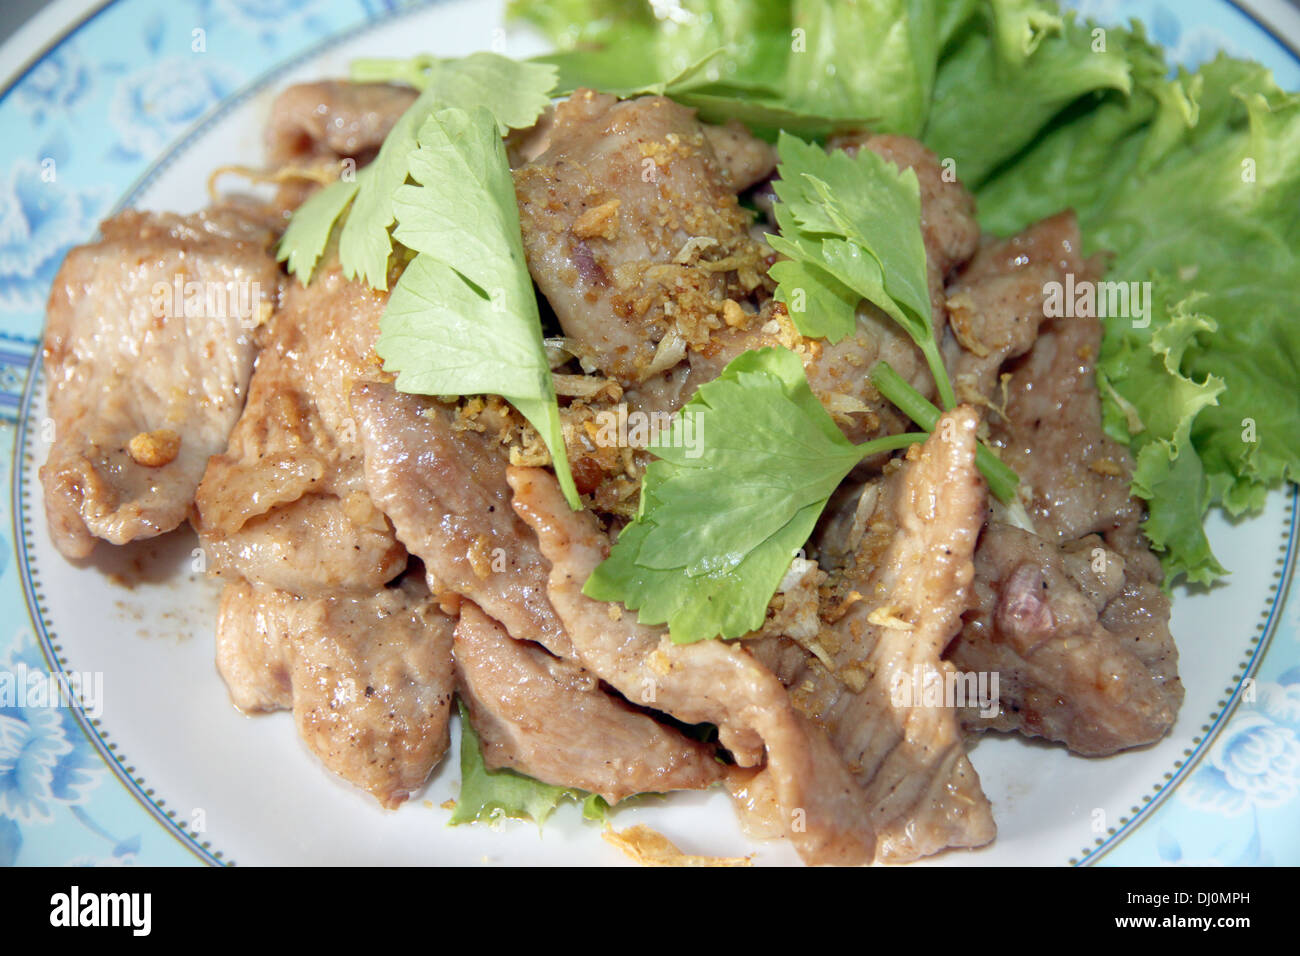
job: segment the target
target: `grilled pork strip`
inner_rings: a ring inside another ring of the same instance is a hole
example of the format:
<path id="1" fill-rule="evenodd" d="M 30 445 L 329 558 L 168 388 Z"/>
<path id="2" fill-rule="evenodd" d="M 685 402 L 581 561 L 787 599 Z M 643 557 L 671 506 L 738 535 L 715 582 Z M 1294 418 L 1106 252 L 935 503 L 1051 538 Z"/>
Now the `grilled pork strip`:
<path id="1" fill-rule="evenodd" d="M 722 767 L 709 747 L 691 740 L 606 693 L 594 676 L 573 662 L 554 657 L 538 645 L 510 637 L 500 625 L 466 600 L 461 606 L 454 637 L 458 692 L 468 708 L 488 768 L 509 767 L 547 783 L 598 793 L 611 803 L 639 793 L 706 788 L 722 779 Z"/>
<path id="2" fill-rule="evenodd" d="M 992 440 L 1029 490 L 1027 506 L 1036 534 L 991 523 L 976 553 L 978 605 L 949 654 L 957 667 L 1000 672 L 1001 712 L 992 722 L 966 714 L 968 730 L 1009 729 L 1062 742 L 1079 754 L 1101 755 L 1159 740 L 1172 727 L 1184 694 L 1177 673 L 1177 650 L 1168 627 L 1170 604 L 1160 587 L 1162 569 L 1138 530 L 1143 508 L 1129 493 L 1133 463 L 1127 450 L 1104 435 L 1094 370 L 1103 332 L 1098 319 L 1080 316 L 1047 320 L 1032 348 L 1011 370 L 1004 412 L 991 416 Z"/>
<path id="3" fill-rule="evenodd" d="M 439 611 L 421 580 L 408 577 L 401 585 L 367 594 L 356 593 L 304 598 L 264 585 L 235 580 L 223 590 L 217 633 L 217 665 L 236 705 L 246 712 L 291 709 L 301 738 L 329 770 L 374 795 L 385 807 L 396 807 L 425 782 L 449 746 L 448 724 L 454 683 L 451 652 L 454 621 Z"/>
<path id="4" fill-rule="evenodd" d="M 511 508 L 505 449 L 486 434 L 453 428 L 453 411 L 427 398 L 400 392 L 384 382 L 363 382 L 355 387 L 351 399 L 365 453 L 366 484 L 375 502 L 393 522 L 399 539 L 424 563 L 430 586 L 436 595 L 463 595 L 504 626 L 513 637 L 538 642 L 558 657 L 572 657 L 569 638 L 546 597 L 546 572 L 534 535 Z"/>
<path id="5" fill-rule="evenodd" d="M 248 402 L 224 452 L 212 458 L 197 493 L 198 528 L 211 571 L 223 577 L 239 576 L 306 596 L 344 589 L 374 591 L 402 572 L 407 556 L 385 517 L 367 495 L 357 423 L 347 401 L 353 382 L 377 371 L 372 350 L 387 297 L 358 283 L 345 280 L 337 266 L 325 269 L 306 287 L 293 283 L 286 291 L 283 307 L 273 320 L 250 385 Z"/>
<path id="6" fill-rule="evenodd" d="M 173 530 L 186 518 L 209 456 L 221 451 L 243 406 L 256 352 L 256 329 L 278 303 L 281 273 L 270 250 L 276 230 L 256 209 L 231 205 L 187 216 L 129 211 L 101 224 L 102 240 L 71 250 L 56 276 L 49 300 L 43 359 L 55 439 L 40 473 L 51 534 L 58 549 L 69 558 L 85 558 L 99 538 L 118 545 Z"/>
<path id="7" fill-rule="evenodd" d="M 915 447 L 883 479 L 853 563 L 844 573 L 855 595 L 842 618 L 821 628 L 814 643 L 769 638 L 758 642 L 754 651 L 782 679 L 797 707 L 826 730 L 861 787 L 878 839 L 877 858 L 890 862 L 907 862 L 952 847 L 976 847 L 992 841 L 996 830 L 990 806 L 965 752 L 957 710 L 949 700 L 935 706 L 925 700 L 927 682 L 955 687 L 953 666 L 940 659 L 945 648 L 961 626 L 962 614 L 970 604 L 974 549 L 986 509 L 985 485 L 974 463 L 978 415 L 966 405 L 944 415 L 929 440 Z"/>

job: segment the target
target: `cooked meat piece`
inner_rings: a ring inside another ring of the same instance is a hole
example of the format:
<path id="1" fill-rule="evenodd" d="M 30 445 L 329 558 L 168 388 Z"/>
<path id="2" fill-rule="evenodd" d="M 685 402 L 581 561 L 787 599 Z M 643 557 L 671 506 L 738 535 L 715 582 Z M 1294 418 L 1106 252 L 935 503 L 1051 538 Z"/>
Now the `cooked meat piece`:
<path id="1" fill-rule="evenodd" d="M 763 639 L 754 649 L 790 689 L 796 707 L 826 729 L 866 795 L 878 841 L 878 859 L 905 863 L 952 847 L 978 847 L 992 840 L 996 831 L 989 803 L 966 755 L 957 713 L 950 699 L 936 705 L 925 699 L 927 684 L 956 689 L 956 669 L 940 659 L 971 600 L 974 547 L 986 510 L 985 486 L 974 464 L 978 415 L 966 405 L 944 415 L 932 437 L 889 470 L 864 522 L 865 534 L 845 575 L 856 593 L 845 614 L 804 646 L 788 639 Z"/>
<path id="2" fill-rule="evenodd" d="M 856 444 L 878 436 L 906 431 L 912 426 L 909 420 L 878 394 L 869 379 L 870 370 L 880 361 L 886 361 L 921 393 L 933 397 L 936 388 L 923 356 L 897 322 L 869 303 L 863 302 L 857 311 L 857 332 L 837 343 L 822 342 L 805 354 L 804 364 L 810 387 L 848 438 Z M 715 334 L 710 350 L 690 353 L 685 371 L 675 369 L 670 391 L 656 381 L 628 392 L 628 401 L 643 409 L 652 401 L 656 411 L 673 411 L 690 398 L 699 385 L 715 379 L 729 362 L 747 350 L 783 346 L 790 340 L 780 332 L 767 332 L 761 328 L 728 330 Z M 773 308 L 783 313 L 785 307 L 774 303 Z M 661 390 L 655 395 L 647 385 Z M 666 399 L 671 407 L 662 407 Z"/>
<path id="3" fill-rule="evenodd" d="M 366 484 L 373 499 L 392 521 L 403 544 L 424 562 L 431 589 L 438 595 L 463 595 L 501 623 L 514 638 L 537 641 L 558 657 L 571 657 L 570 641 L 546 596 L 546 571 L 534 535 L 511 509 L 505 449 L 484 433 L 453 428 L 453 411 L 431 400 L 398 391 L 390 385 L 375 382 L 358 384 L 351 399 L 364 448 Z"/>
<path id="4" fill-rule="evenodd" d="M 533 125 L 524 129 L 510 130 L 505 137 L 505 146 L 509 164 L 512 169 L 522 166 L 534 160 L 549 148 L 555 123 L 555 110 L 553 106 L 548 106 Z"/>
<path id="5" fill-rule="evenodd" d="M 1102 336 L 1101 321 L 1088 316 L 1047 320 L 1028 355 L 1011 368 L 1005 416 L 991 415 L 991 444 L 1001 449 L 1001 458 L 1018 473 L 1031 495 L 1025 505 L 1037 532 L 1050 540 L 1065 543 L 1095 532 L 1107 535 L 1137 524 L 1142 518 L 1141 504 L 1129 494 L 1133 463 L 1127 448 L 1103 435 L 1095 369 Z"/>
<path id="6" fill-rule="evenodd" d="M 1065 213 L 1041 222 L 1013 239 L 986 244 L 949 287 L 950 328 L 960 334 L 944 343 L 946 360 L 962 387 L 989 398 L 991 442 L 1021 478 L 1021 490 L 1035 533 L 991 523 L 976 552 L 977 603 L 948 656 L 961 669 L 999 672 L 1001 711 L 992 721 L 968 709 L 963 717 L 967 730 L 1011 729 L 1065 743 L 1076 752 L 1097 756 L 1162 738 L 1172 724 L 1184 693 L 1177 676 L 1177 653 L 1168 629 L 1169 603 L 1159 588 L 1161 569 L 1138 530 L 1143 508 L 1129 493 L 1133 462 L 1127 450 L 1103 435 L 1095 369 L 1103 331 L 1100 321 L 1091 317 L 1043 318 L 1047 283 L 1095 279 L 1098 264 L 1082 259 L 1074 215 Z"/>
<path id="7" fill-rule="evenodd" d="M 270 251 L 275 230 L 242 208 L 216 208 L 186 217 L 128 211 L 102 224 L 102 240 L 71 250 L 56 277 L 49 300 L 44 359 L 55 438 L 41 475 L 52 539 L 69 559 L 88 556 L 97 537 L 118 544 L 171 531 L 185 519 L 209 456 L 222 450 L 243 405 L 255 355 L 256 327 L 272 312 L 279 295 L 280 271 Z"/>
<path id="8" fill-rule="evenodd" d="M 569 342 L 584 361 L 626 385 L 647 378 L 659 344 L 672 331 L 697 347 L 706 344 L 711 329 L 722 328 L 736 284 L 750 291 L 761 285 L 768 250 L 749 236 L 750 217 L 738 204 L 736 193 L 692 111 L 660 96 L 623 101 L 582 89 L 557 107 L 548 150 L 514 172 L 525 249 L 531 273 L 555 312 Z"/>
<path id="9" fill-rule="evenodd" d="M 739 193 L 764 180 L 774 172 L 777 161 L 777 154 L 774 146 L 755 137 L 738 121 L 733 119 L 723 125 L 702 124 L 702 130 L 732 190 Z"/>
<path id="10" fill-rule="evenodd" d="M 354 158 L 360 166 L 372 159 L 395 123 L 416 98 L 416 92 L 408 87 L 377 83 L 357 83 L 346 81 L 322 81 L 291 86 L 278 95 L 272 105 L 266 131 L 268 160 L 274 166 L 321 159 Z"/>
<path id="11" fill-rule="evenodd" d="M 352 383 L 378 370 L 372 351 L 386 299 L 384 294 L 344 279 L 337 265 L 321 272 L 309 286 L 291 284 L 269 330 L 269 341 L 258 358 L 247 404 L 224 453 L 212 457 L 197 495 L 198 527 L 212 572 L 225 576 L 234 575 L 285 588 L 303 597 L 348 588 L 371 592 L 402 572 L 407 556 L 381 511 L 372 503 L 366 491 L 357 424 L 347 404 Z"/>
<path id="12" fill-rule="evenodd" d="M 391 526 L 362 490 L 345 499 L 329 494 L 308 494 L 250 519 L 237 531 L 229 535 L 205 533 L 202 538 L 209 571 L 222 577 L 242 577 L 301 595 L 327 594 L 341 590 L 365 591 L 376 590 L 399 575 L 408 563 L 405 549 L 396 541 Z"/>
<path id="13" fill-rule="evenodd" d="M 986 239 L 974 258 L 957 274 L 947 289 L 949 319 L 948 334 L 942 341 L 946 363 L 961 398 L 999 408 L 1003 397 L 999 387 L 999 375 L 1008 360 L 1023 355 L 1035 343 L 1045 316 L 1048 283 L 1065 283 L 1070 274 L 1078 281 L 1091 280 L 1099 271 L 1097 262 L 1082 258 L 1082 246 L 1073 212 L 1065 212 L 1038 222 L 1010 239 Z"/>
<path id="14" fill-rule="evenodd" d="M 606 556 L 609 544 L 590 513 L 570 511 L 552 474 L 541 470 L 512 468 L 508 476 L 515 492 L 514 507 L 537 534 L 550 569 L 548 594 L 573 642 L 574 651 L 582 665 L 631 700 L 643 702 L 688 723 L 710 722 L 718 726 L 720 739 L 741 766 L 758 766 L 766 751 L 768 781 L 778 797 L 784 829 L 805 861 L 811 863 L 864 863 L 872 859 L 875 843 L 863 796 L 823 732 L 796 712 L 783 685 L 740 645 L 714 640 L 676 646 L 663 632 L 638 624 L 633 613 L 586 597 L 580 591 L 591 572 Z"/>
<path id="15" fill-rule="evenodd" d="M 637 793 L 706 788 L 722 779 L 722 767 L 709 748 L 659 723 L 605 692 L 595 677 L 576 664 L 556 658 L 534 643 L 513 640 L 499 625 L 468 601 L 462 603 L 454 641 L 458 692 L 468 708 L 488 768 L 508 767 L 544 782 L 598 793 L 612 804 Z"/>
<path id="16" fill-rule="evenodd" d="M 225 586 L 218 625 L 217 664 L 237 706 L 251 712 L 291 707 L 301 738 L 331 771 L 373 794 L 385 807 L 394 808 L 422 785 L 447 749 L 450 706 L 453 694 L 452 620 L 438 611 L 422 581 L 410 577 L 400 585 L 370 594 L 305 599 L 262 585 L 236 581 Z"/>
<path id="17" fill-rule="evenodd" d="M 976 554 L 976 609 L 968 615 L 964 631 L 949 649 L 949 659 L 960 669 L 999 673 L 1000 714 L 989 720 L 969 709 L 962 715 L 967 730 L 1012 730 L 1065 743 L 1074 752 L 1101 755 L 1161 739 L 1173 723 L 1184 693 L 1176 672 L 1177 652 L 1167 626 L 1169 604 L 1154 580 L 1138 561 L 1132 566 L 1093 536 L 1066 549 L 1027 531 L 994 522 L 985 531 Z"/>

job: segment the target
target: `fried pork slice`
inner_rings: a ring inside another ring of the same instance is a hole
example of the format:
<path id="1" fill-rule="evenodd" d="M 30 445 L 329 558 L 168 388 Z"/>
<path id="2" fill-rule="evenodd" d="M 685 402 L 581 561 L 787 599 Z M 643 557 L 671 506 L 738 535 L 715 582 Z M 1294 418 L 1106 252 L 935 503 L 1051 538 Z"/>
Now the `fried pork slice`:
<path id="1" fill-rule="evenodd" d="M 344 81 L 321 81 L 291 86 L 278 95 L 272 105 L 265 133 L 268 160 L 275 166 L 306 163 L 314 160 L 352 158 L 360 165 L 372 159 L 398 119 L 415 100 L 416 92 L 408 87 L 379 83 L 359 83 Z"/>
<path id="2" fill-rule="evenodd" d="M 945 361 L 960 399 L 1000 408 L 1003 400 L 998 377 L 1006 362 L 1026 353 L 1036 341 L 1045 318 L 1049 284 L 1091 281 L 1099 274 L 1098 263 L 1082 257 L 1082 245 L 1075 216 L 1069 210 L 1034 224 L 1010 239 L 985 239 L 975 256 L 957 273 L 947 288 L 948 333 L 942 340 Z"/>
<path id="3" fill-rule="evenodd" d="M 385 301 L 383 294 L 344 279 L 337 266 L 322 271 L 308 287 L 295 284 L 286 289 L 283 306 L 272 322 L 249 389 L 249 399 L 224 451 L 211 459 L 197 495 L 198 527 L 210 571 L 224 577 L 242 577 L 308 597 L 346 588 L 372 592 L 401 573 L 407 558 L 388 521 L 366 493 L 358 426 L 347 402 L 353 382 L 378 370 L 372 351 Z"/>
<path id="4" fill-rule="evenodd" d="M 719 729 L 719 737 L 741 767 L 757 767 L 766 758 L 765 785 L 775 794 L 783 829 L 807 863 L 866 863 L 874 857 L 875 841 L 862 793 L 823 732 L 795 710 L 782 683 L 741 645 L 714 640 L 675 646 L 665 633 L 636 623 L 634 613 L 585 597 L 580 590 L 591 572 L 607 555 L 609 543 L 589 512 L 574 512 L 567 506 L 552 474 L 538 469 L 510 468 L 509 479 L 515 494 L 513 506 L 537 535 L 549 568 L 548 595 L 572 640 L 574 652 L 583 666 L 629 699 L 642 701 L 687 723 L 713 722 Z"/>
<path id="5" fill-rule="evenodd" d="M 1127 450 L 1103 435 L 1094 369 L 1103 330 L 1096 318 L 1076 317 L 1048 320 L 1030 352 L 1012 367 L 1005 414 L 992 416 L 992 441 L 1021 477 L 1035 534 L 991 523 L 976 554 L 978 605 L 949 654 L 958 667 L 1000 672 L 1001 713 L 992 721 L 965 714 L 967 729 L 1011 729 L 1057 741 L 1082 754 L 1099 755 L 1160 740 L 1173 724 L 1184 693 L 1177 674 L 1177 651 L 1168 627 L 1170 604 L 1160 588 L 1162 569 L 1139 532 L 1142 506 L 1128 494 L 1133 464 Z"/>
<path id="6" fill-rule="evenodd" d="M 1177 653 L 1167 628 L 1168 601 L 1153 583 L 1092 535 L 1066 550 L 1032 533 L 997 522 L 987 528 L 976 554 L 976 593 L 978 605 L 949 651 L 949 659 L 960 669 L 998 673 L 1000 708 L 991 719 L 968 707 L 962 717 L 968 731 L 1009 730 L 1062 742 L 1076 752 L 1096 757 L 1163 738 L 1176 717 L 1183 693 L 1176 671 Z"/>
<path id="7" fill-rule="evenodd" d="M 236 580 L 223 591 L 217 633 L 217 663 L 235 704 L 247 713 L 291 708 L 298 731 L 309 749 L 334 773 L 375 796 L 386 808 L 396 807 L 424 783 L 449 746 L 448 719 L 455 685 L 451 652 L 454 621 L 439 611 L 419 577 L 409 576 L 399 585 L 371 593 L 302 598 L 275 588 Z"/>
<path id="8" fill-rule="evenodd" d="M 722 779 L 723 769 L 711 749 L 656 721 L 606 692 L 593 675 L 574 663 L 554 657 L 537 644 L 516 640 L 472 603 L 464 601 L 453 637 L 458 693 L 467 706 L 488 768 L 508 767 L 552 785 L 578 788 L 603 796 L 610 804 L 637 793 L 706 788 Z"/>
<path id="9" fill-rule="evenodd" d="M 512 509 L 506 477 L 507 451 L 493 437 L 467 427 L 456 429 L 455 411 L 430 399 L 397 391 L 392 385 L 378 382 L 362 382 L 352 392 L 352 405 L 364 451 L 365 482 L 375 503 L 390 519 L 402 544 L 423 561 L 430 586 L 439 597 L 459 595 L 469 598 L 517 639 L 536 641 L 558 657 L 572 656 L 569 638 L 546 596 L 546 569 L 534 535 Z"/>
<path id="10" fill-rule="evenodd" d="M 944 415 L 931 438 L 889 469 L 864 521 L 865 533 L 850 565 L 843 573 L 852 594 L 843 617 L 822 627 L 814 641 L 764 638 L 754 650 L 788 686 L 796 706 L 826 730 L 864 792 L 878 840 L 877 857 L 884 862 L 907 862 L 952 847 L 978 847 L 992 840 L 996 831 L 990 806 L 966 754 L 954 700 L 933 700 L 931 688 L 957 688 L 956 671 L 940 656 L 958 630 L 971 599 L 974 546 L 987 509 L 985 487 L 974 462 L 978 415 L 966 405 Z"/>
<path id="11" fill-rule="evenodd" d="M 1088 534 L 1123 535 L 1126 529 L 1135 529 L 1143 514 L 1140 502 L 1129 493 L 1134 462 L 1127 448 L 1103 434 L 1101 422 L 1101 405 L 1096 380 L 1096 364 L 1101 347 L 1102 325 L 1098 318 L 1079 316 L 1047 320 L 1028 354 L 1011 368 L 1005 414 L 990 416 L 991 443 L 1000 449 L 1002 459 L 1018 473 L 1029 492 L 1026 507 L 1037 533 L 1057 543 L 1071 542 Z"/>
<path id="12" fill-rule="evenodd" d="M 55 438 L 42 470 L 47 518 L 54 543 L 69 559 L 88 556 L 97 538 L 120 544 L 174 530 L 186 517 L 209 456 L 222 450 L 243 406 L 256 352 L 256 328 L 276 307 L 281 274 L 271 252 L 276 230 L 255 208 L 231 205 L 185 216 L 127 211 L 101 225 L 102 240 L 72 249 L 56 276 L 49 300 L 43 359 Z"/>
<path id="13" fill-rule="evenodd" d="M 764 285 L 768 249 L 749 235 L 750 217 L 739 205 L 733 175 L 742 180 L 761 175 L 772 153 L 745 141 L 740 130 L 729 126 L 708 137 L 692 111 L 660 96 L 626 100 L 581 89 L 556 107 L 547 150 L 514 171 L 525 250 L 533 278 L 555 311 L 570 346 L 585 363 L 628 385 L 656 372 L 656 354 L 662 346 L 661 368 L 677 363 L 685 345 L 705 346 L 711 331 L 748 317 L 740 302 Z M 713 149 L 714 142 L 724 149 L 731 166 L 724 166 Z"/>

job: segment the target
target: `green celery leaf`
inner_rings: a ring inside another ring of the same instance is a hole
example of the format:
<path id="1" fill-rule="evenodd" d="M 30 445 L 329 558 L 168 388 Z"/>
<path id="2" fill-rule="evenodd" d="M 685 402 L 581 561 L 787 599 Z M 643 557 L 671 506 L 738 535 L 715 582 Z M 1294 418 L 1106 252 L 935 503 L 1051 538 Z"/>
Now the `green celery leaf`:
<path id="1" fill-rule="evenodd" d="M 337 181 L 319 190 L 306 200 L 295 213 L 278 246 L 277 255 L 279 261 L 287 261 L 288 273 L 297 276 L 304 286 L 309 283 L 319 260 L 329 242 L 335 223 L 348 207 L 358 190 L 358 180 Z"/>
<path id="2" fill-rule="evenodd" d="M 417 145 L 417 134 L 431 113 L 445 104 L 466 110 L 485 108 L 491 112 L 501 133 L 510 128 L 523 128 L 532 124 L 549 103 L 549 94 L 555 83 L 555 69 L 543 64 L 517 62 L 493 53 L 477 53 L 462 59 L 444 60 L 421 58 L 426 67 L 422 92 L 392 128 L 374 160 L 358 178 L 360 185 L 340 234 L 339 253 L 344 272 L 350 278 L 360 277 L 375 289 L 387 289 L 388 262 L 393 243 L 389 231 L 395 220 L 394 195 L 408 178 L 410 158 Z M 395 75 L 405 61 L 395 61 Z"/>
<path id="3" fill-rule="evenodd" d="M 381 323 L 376 351 L 403 391 L 432 395 L 493 394 L 507 398 L 538 431 L 551 452 L 558 479 L 572 508 L 581 507 L 567 460 L 552 378 L 543 342 L 537 301 L 525 260 L 512 178 L 495 118 L 482 106 L 471 112 L 453 107 L 430 115 L 418 131 L 418 148 L 407 162 L 415 183 L 401 186 L 395 194 L 396 238 L 417 253 L 398 280 Z"/>
<path id="4" fill-rule="evenodd" d="M 717 379 L 702 386 L 683 409 L 667 436 L 660 435 L 650 448 L 660 458 L 646 467 L 640 516 L 624 529 L 607 558 L 588 579 L 583 592 L 596 600 L 617 601 L 637 611 L 640 623 L 668 626 L 673 642 L 686 643 L 715 637 L 738 638 L 761 626 L 770 601 L 798 549 L 806 543 L 831 493 L 863 456 L 915 441 L 917 436 L 896 436 L 855 447 L 845 439 L 809 388 L 799 356 L 785 349 L 770 348 L 745 353 L 731 362 Z"/>
<path id="5" fill-rule="evenodd" d="M 815 265 L 891 315 L 915 337 L 932 338 L 925 252 L 921 235 L 919 187 L 913 170 L 901 171 L 871 150 L 861 150 L 853 157 L 840 150 L 828 151 L 785 134 L 778 141 L 780 179 L 774 184 L 779 201 L 774 209 L 782 234 L 773 241 L 773 247 L 794 260 Z M 850 327 L 840 329 L 839 339 L 853 331 Z"/>
<path id="6" fill-rule="evenodd" d="M 773 208 L 780 234 L 766 237 L 773 248 L 796 264 L 771 273 L 778 282 L 777 299 L 796 306 L 789 313 L 803 335 L 825 334 L 833 343 L 855 332 L 857 319 L 845 309 L 849 291 L 879 307 L 901 325 L 925 356 L 945 407 L 952 407 L 956 401 L 935 339 L 928 287 L 926 254 L 922 237 L 919 186 L 914 170 L 901 170 L 869 149 L 851 156 L 841 150 L 829 151 L 784 133 L 778 138 L 779 176 L 773 187 L 779 200 Z"/>

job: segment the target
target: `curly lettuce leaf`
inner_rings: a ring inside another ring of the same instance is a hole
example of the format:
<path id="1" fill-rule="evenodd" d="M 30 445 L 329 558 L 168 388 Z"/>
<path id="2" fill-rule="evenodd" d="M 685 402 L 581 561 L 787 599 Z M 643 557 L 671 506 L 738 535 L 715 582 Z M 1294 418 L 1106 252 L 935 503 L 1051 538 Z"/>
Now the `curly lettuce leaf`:
<path id="1" fill-rule="evenodd" d="M 758 104 L 748 117 L 765 134 L 780 128 L 816 137 L 836 129 L 835 117 L 868 115 L 875 129 L 914 132 L 942 157 L 954 159 L 957 173 L 977 194 L 983 227 L 1007 235 L 1064 208 L 1076 209 L 1088 249 L 1111 251 L 1109 279 L 1154 284 L 1149 327 L 1111 318 L 1099 370 L 1111 434 L 1131 442 L 1139 463 L 1133 490 L 1149 502 L 1148 532 L 1162 552 L 1168 577 L 1207 581 L 1221 573 L 1200 528 L 1206 506 L 1221 505 L 1235 515 L 1261 506 L 1266 489 L 1300 476 L 1300 343 L 1288 310 L 1300 291 L 1299 151 L 1296 97 L 1280 92 L 1263 66 L 1225 57 L 1171 76 L 1162 52 L 1139 27 L 1098 26 L 1043 0 L 936 0 L 935 4 L 798 0 L 759 24 L 748 48 L 712 29 L 707 0 L 681 4 L 691 16 L 668 22 L 637 0 L 566 0 L 543 25 L 562 48 L 598 54 L 629 26 L 641 33 L 624 51 L 657 49 L 670 33 L 684 51 L 726 44 L 722 65 L 744 79 L 725 91 L 703 84 L 680 92 L 684 102 L 713 99 L 712 119 L 723 119 L 745 99 Z M 803 318 L 809 334 L 834 336 L 847 327 L 854 290 L 811 254 L 800 254 L 773 271 L 781 285 L 805 288 L 818 313 Z M 1191 311 L 1213 323 L 1172 359 L 1160 343 L 1186 324 Z M 656 80 L 670 76 L 657 52 L 634 64 Z M 516 0 L 511 9 L 539 21 L 542 0 Z M 819 25 L 796 53 L 792 31 L 798 23 Z M 1170 413 L 1158 414 L 1149 398 L 1167 396 Z M 732 21 L 765 5 L 738 3 Z M 908 37 L 917 22 L 934 25 L 925 36 Z M 769 51 L 765 61 L 745 54 L 744 49 Z M 1214 382 L 1222 382 L 1212 403 L 1204 396 Z"/>
<path id="2" fill-rule="evenodd" d="M 1148 501 L 1147 535 L 1162 555 L 1168 579 L 1207 583 L 1224 573 L 1204 537 L 1202 522 L 1208 506 L 1221 505 L 1234 515 L 1259 508 L 1268 488 L 1300 476 L 1300 401 L 1300 330 L 1290 315 L 1300 287 L 1300 98 L 1279 91 L 1265 68 L 1221 56 L 1193 72 L 1170 74 L 1139 29 L 1108 34 L 1130 53 L 1136 85 L 1131 95 L 1109 94 L 1091 107 L 1060 117 L 1035 144 L 978 191 L 982 220 L 987 227 L 1004 233 L 1065 206 L 1076 208 L 1088 249 L 1110 252 L 1108 279 L 1152 283 L 1151 314 L 1138 320 L 1109 318 L 1099 368 L 1111 434 L 1130 443 L 1138 462 L 1133 491 Z"/>
<path id="3" fill-rule="evenodd" d="M 1103 45 L 1094 39 L 1091 25 L 1080 23 L 1072 14 L 1058 15 L 1047 5 L 1031 0 L 1010 0 L 988 4 L 987 21 L 978 27 L 968 24 L 962 37 L 940 63 L 935 79 L 933 101 L 922 139 L 938 156 L 955 160 L 957 173 L 968 187 L 978 188 L 991 173 L 1030 143 L 1057 114 L 1084 95 L 1105 90 L 1129 91 L 1132 85 L 1131 68 L 1125 53 L 1107 40 Z"/>

